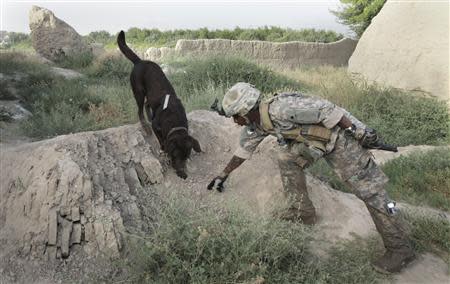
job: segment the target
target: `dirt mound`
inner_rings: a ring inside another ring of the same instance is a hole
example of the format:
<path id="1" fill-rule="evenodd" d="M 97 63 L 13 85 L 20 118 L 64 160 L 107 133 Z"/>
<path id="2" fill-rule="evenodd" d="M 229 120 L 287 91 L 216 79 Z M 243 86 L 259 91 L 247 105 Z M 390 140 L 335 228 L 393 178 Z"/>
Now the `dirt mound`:
<path id="1" fill-rule="evenodd" d="M 101 255 L 119 256 L 122 246 L 122 233 L 146 231 L 146 224 L 150 221 L 151 213 L 146 211 L 145 200 L 149 193 L 144 187 L 161 182 L 163 169 L 158 159 L 159 146 L 152 141 L 147 141 L 136 124 L 97 132 L 91 132 L 62 136 L 53 139 L 2 149 L 2 166 L 0 188 L 0 259 L 18 255 L 24 259 L 49 260 L 68 258 L 73 251 L 80 251 L 90 258 Z"/>

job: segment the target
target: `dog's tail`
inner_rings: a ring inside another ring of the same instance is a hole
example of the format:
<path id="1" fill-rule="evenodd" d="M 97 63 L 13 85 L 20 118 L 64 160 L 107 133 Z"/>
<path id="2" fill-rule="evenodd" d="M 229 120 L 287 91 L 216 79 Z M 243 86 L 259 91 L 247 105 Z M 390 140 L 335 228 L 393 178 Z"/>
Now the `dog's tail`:
<path id="1" fill-rule="evenodd" d="M 125 33 L 122 31 L 121 30 L 117 38 L 117 43 L 121 52 L 131 61 L 135 64 L 139 63 L 141 60 L 126 44 L 125 37 Z"/>

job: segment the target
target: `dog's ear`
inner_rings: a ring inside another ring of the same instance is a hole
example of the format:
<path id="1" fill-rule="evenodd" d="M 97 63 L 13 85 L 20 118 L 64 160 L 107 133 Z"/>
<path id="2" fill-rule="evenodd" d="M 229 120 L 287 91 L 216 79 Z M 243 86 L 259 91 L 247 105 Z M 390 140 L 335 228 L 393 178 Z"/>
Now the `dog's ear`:
<path id="1" fill-rule="evenodd" d="M 197 152 L 202 152 L 199 142 L 197 140 L 191 136 L 190 135 L 191 142 L 192 140 L 193 149 Z"/>

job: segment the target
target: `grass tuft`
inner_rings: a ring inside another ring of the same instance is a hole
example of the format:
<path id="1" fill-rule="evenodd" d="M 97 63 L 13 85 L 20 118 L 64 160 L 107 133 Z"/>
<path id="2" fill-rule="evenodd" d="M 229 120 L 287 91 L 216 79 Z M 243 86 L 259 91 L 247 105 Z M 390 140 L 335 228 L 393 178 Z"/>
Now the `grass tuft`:
<path id="1" fill-rule="evenodd" d="M 383 170 L 388 176 L 390 180 L 387 190 L 393 198 L 402 200 L 412 204 L 421 205 L 425 204 L 435 208 L 450 211 L 450 152 L 448 148 L 444 148 L 428 151 L 415 153 L 408 156 L 402 156 L 396 159 L 389 161 L 383 166 Z"/>
<path id="2" fill-rule="evenodd" d="M 416 251 L 420 253 L 429 252 L 439 255 L 447 262 L 450 268 L 450 220 L 444 216 L 427 214 L 422 212 L 418 213 L 411 210 L 407 210 L 405 216 L 411 228 L 411 235 L 414 245 Z"/>
<path id="3" fill-rule="evenodd" d="M 223 204 L 213 208 L 206 206 L 199 201 L 194 201 L 186 195 L 177 193 L 177 195 L 169 194 L 169 198 L 157 206 L 156 221 L 150 235 L 144 238 L 130 237 L 131 249 L 127 265 L 136 282 L 161 283 L 335 283 L 373 283 L 383 277 L 372 270 L 370 260 L 376 245 L 359 240 L 354 242 L 344 243 L 334 249 L 329 258 L 321 260 L 311 254 L 308 248 L 311 240 L 311 231 L 302 225 L 259 216 L 244 210 L 238 202 Z M 213 204 L 214 200 L 207 203 Z"/>

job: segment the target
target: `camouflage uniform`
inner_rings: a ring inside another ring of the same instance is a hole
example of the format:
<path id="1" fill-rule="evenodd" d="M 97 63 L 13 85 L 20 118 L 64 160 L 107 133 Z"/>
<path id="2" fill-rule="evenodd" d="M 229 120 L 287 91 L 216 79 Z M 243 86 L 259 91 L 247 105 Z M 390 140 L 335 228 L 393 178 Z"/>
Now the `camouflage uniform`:
<path id="1" fill-rule="evenodd" d="M 287 214 L 296 214 L 306 223 L 310 224 L 315 222 L 315 209 L 307 193 L 304 171 L 310 165 L 322 157 L 332 166 L 336 173 L 366 205 L 387 249 L 398 251 L 406 251 L 411 249 L 403 223 L 400 219 L 400 214 L 390 215 L 385 207 L 389 199 L 384 189 L 388 179 L 375 163 L 370 152 L 362 147 L 354 138 L 346 134 L 337 124 L 344 115 L 359 127 L 365 128 L 365 125 L 343 109 L 336 106 L 329 101 L 301 94 L 279 94 L 269 105 L 269 114 L 274 127 L 280 130 L 287 130 L 296 128 L 300 125 L 320 124 L 332 130 L 331 140 L 321 150 L 307 142 L 303 143 L 290 142 L 280 151 L 279 164 L 284 190 L 293 203 Z M 241 133 L 240 146 L 234 154 L 247 160 L 262 140 L 269 135 L 264 131 L 260 125 L 251 125 L 244 128 Z"/>

